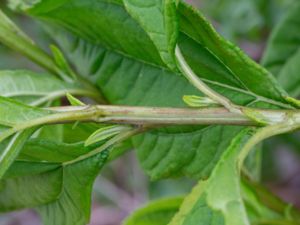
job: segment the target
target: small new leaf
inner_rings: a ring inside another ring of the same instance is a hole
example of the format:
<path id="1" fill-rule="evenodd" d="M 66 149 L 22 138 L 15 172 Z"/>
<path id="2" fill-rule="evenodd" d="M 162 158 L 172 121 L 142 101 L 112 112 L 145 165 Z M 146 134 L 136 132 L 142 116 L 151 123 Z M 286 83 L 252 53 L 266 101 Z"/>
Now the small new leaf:
<path id="1" fill-rule="evenodd" d="M 85 106 L 86 104 L 81 101 L 80 100 L 69 93 L 67 93 L 66 96 L 68 100 L 72 106 Z"/>
<path id="2" fill-rule="evenodd" d="M 188 106 L 197 108 L 210 107 L 216 107 L 221 105 L 217 103 L 217 102 L 210 98 L 206 97 L 191 95 L 184 95 L 183 98 L 183 100 Z"/>
<path id="3" fill-rule="evenodd" d="M 111 126 L 107 126 L 99 129 L 92 134 L 85 142 L 85 146 L 88 146 L 96 143 L 113 137 L 121 133 L 122 132 L 130 131 L 132 128 L 127 126 L 115 125 Z"/>

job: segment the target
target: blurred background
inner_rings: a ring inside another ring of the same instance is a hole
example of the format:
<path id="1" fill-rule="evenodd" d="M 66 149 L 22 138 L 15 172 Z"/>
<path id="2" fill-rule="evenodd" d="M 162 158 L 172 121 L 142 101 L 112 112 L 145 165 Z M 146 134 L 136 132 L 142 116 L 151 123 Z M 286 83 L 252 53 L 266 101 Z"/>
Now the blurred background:
<path id="1" fill-rule="evenodd" d="M 93 196 L 93 211 L 90 225 L 119 225 L 123 219 L 132 211 L 149 201 L 162 197 L 183 195 L 190 191 L 195 182 L 188 179 L 152 181 L 143 173 L 132 151 L 120 159 L 107 166 L 95 182 Z M 272 29 L 291 7 L 296 0 L 202 0 L 186 0 L 191 4 L 195 5 L 206 15 L 221 34 L 239 46 L 259 63 L 267 40 Z M 278 136 L 267 141 L 263 148 L 263 155 L 262 180 L 267 187 L 285 200 L 294 204 L 300 208 L 300 133 Z M 0 0 L 0 7 L 37 42 L 46 49 L 51 41 L 47 35 L 40 29 L 38 25 L 28 18 L 15 15 L 5 8 L 5 2 Z M 27 69 L 41 70 L 23 57 L 0 45 L 0 69 Z M 31 209 L 0 216 L 0 225 L 37 225 L 41 224 L 36 214 Z"/>

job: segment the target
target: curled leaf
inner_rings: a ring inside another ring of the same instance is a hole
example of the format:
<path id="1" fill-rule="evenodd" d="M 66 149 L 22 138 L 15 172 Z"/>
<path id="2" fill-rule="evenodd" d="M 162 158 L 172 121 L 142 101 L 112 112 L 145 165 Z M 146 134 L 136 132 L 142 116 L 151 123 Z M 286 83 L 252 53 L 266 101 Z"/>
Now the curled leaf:
<path id="1" fill-rule="evenodd" d="M 208 107 L 213 107 L 220 106 L 217 102 L 210 98 L 206 97 L 191 95 L 184 95 L 183 98 L 183 100 L 188 106 L 197 108 Z"/>
<path id="2" fill-rule="evenodd" d="M 92 134 L 85 142 L 85 146 L 88 146 L 96 143 L 110 138 L 122 132 L 128 131 L 132 129 L 131 127 L 118 125 L 115 125 L 111 126 L 107 126 L 99 129 Z"/>
<path id="3" fill-rule="evenodd" d="M 81 101 L 80 100 L 69 93 L 67 93 L 66 96 L 68 100 L 72 106 L 85 106 L 86 104 Z"/>

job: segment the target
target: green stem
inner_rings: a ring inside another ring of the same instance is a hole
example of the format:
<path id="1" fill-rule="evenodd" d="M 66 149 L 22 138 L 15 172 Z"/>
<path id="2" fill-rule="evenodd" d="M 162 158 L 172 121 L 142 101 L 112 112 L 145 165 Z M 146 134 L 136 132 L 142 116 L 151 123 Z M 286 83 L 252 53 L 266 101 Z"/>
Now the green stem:
<path id="1" fill-rule="evenodd" d="M 56 75 L 62 75 L 59 69 L 56 65 L 52 58 L 42 50 L 23 32 L 0 10 L 0 40 L 3 44 L 16 51 L 21 53 L 39 65 Z M 66 79 L 65 77 L 62 78 Z"/>
<path id="2" fill-rule="evenodd" d="M 110 123 L 119 123 L 141 125 L 180 125 L 208 125 L 212 124 L 225 125 L 258 125 L 260 124 L 244 115 L 230 112 L 224 108 L 206 108 L 198 109 L 176 108 L 150 107 L 115 106 L 105 105 L 98 105 L 96 106 L 56 107 L 50 109 L 56 112 L 60 112 L 62 116 L 66 113 L 70 113 L 74 115 L 85 112 L 90 111 L 94 118 L 89 117 L 83 118 L 87 121 Z"/>
<path id="3" fill-rule="evenodd" d="M 68 123 L 77 121 L 84 122 L 111 123 L 149 126 L 164 125 L 227 125 L 250 126 L 261 126 L 262 124 L 254 120 L 243 114 L 232 112 L 225 108 L 209 108 L 197 109 L 175 108 L 142 107 L 119 106 L 100 105 L 95 105 L 91 106 L 83 106 L 57 107 L 47 108 L 50 112 L 50 114 L 46 116 L 18 124 L 3 132 L 0 137 L 0 142 L 16 132 L 36 126 L 50 124 Z M 283 115 L 287 115 L 287 111 L 275 110 L 261 110 L 257 109 L 258 114 L 262 115 L 275 124 L 275 128 L 283 123 L 283 128 L 287 129 L 285 123 L 286 119 Z M 297 110 L 291 115 L 295 124 L 300 124 L 300 115 Z M 259 136 L 251 142 L 255 142 L 259 140 Z M 273 127 L 266 127 L 272 131 Z M 262 130 L 262 135 L 267 137 Z M 269 135 L 269 131 L 266 133 Z"/>
<path id="4" fill-rule="evenodd" d="M 293 115 L 290 115 L 285 119 L 283 121 L 276 124 L 267 126 L 257 131 L 249 140 L 243 148 L 239 155 L 238 164 L 239 168 L 242 168 L 243 163 L 246 158 L 251 150 L 259 143 L 264 140 L 270 137 L 281 134 L 293 131 L 294 130 L 299 129 L 300 125 L 298 117 L 300 115 L 297 113 Z"/>
<path id="5" fill-rule="evenodd" d="M 233 113 L 224 108 L 193 109 L 177 108 L 166 108 L 144 107 L 113 106 L 107 105 L 95 105 L 93 106 L 82 106 L 60 107 L 46 108 L 51 112 L 49 115 L 32 120 L 17 124 L 11 128 L 1 133 L 0 138 L 0 142 L 16 132 L 40 125 L 67 123 L 78 121 L 82 122 L 113 123 L 149 126 L 158 125 L 208 125 L 212 124 L 221 125 L 219 124 L 228 125 L 244 125 L 259 126 L 260 124 L 241 114 Z"/>

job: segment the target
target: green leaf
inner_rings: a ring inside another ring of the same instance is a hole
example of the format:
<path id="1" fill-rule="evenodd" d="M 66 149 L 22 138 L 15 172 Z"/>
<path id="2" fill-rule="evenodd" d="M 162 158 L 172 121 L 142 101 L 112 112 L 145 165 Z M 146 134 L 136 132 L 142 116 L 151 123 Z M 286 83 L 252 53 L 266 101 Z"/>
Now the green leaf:
<path id="1" fill-rule="evenodd" d="M 83 150 L 78 151 L 70 146 L 65 149 L 56 150 L 56 152 L 51 152 L 51 146 L 50 149 L 48 140 L 44 145 L 48 150 L 38 154 L 36 158 L 47 155 L 42 162 L 35 162 L 28 158 L 24 161 L 16 160 L 9 170 L 4 178 L 0 183 L 0 211 L 7 211 L 29 207 L 36 207 L 40 213 L 45 224 L 84 225 L 88 223 L 90 214 L 92 185 L 95 178 L 104 164 L 108 156 L 108 150 L 87 159 L 73 163 L 67 161 L 63 164 L 48 162 L 44 161 L 49 158 L 53 161 L 56 154 L 59 158 L 55 161 L 59 161 L 63 156 L 68 154 L 70 155 L 83 154 Z M 54 147 L 58 148 L 65 147 L 61 144 Z M 32 147 L 36 141 L 32 140 Z M 82 143 L 80 148 L 84 148 Z M 43 150 L 42 145 L 39 150 Z M 57 153 L 62 152 L 61 156 Z M 73 151 L 68 153 L 70 149 Z M 68 210 L 68 214 L 64 213 Z"/>
<path id="2" fill-rule="evenodd" d="M 39 138 L 35 138 L 30 140 L 26 143 L 19 156 L 17 160 L 28 160 L 38 162 L 46 161 L 49 162 L 58 163 L 63 162 L 70 161 L 90 151 L 92 149 L 84 147 L 84 142 L 73 143 L 69 143 L 57 142 L 45 139 Z"/>
<path id="3" fill-rule="evenodd" d="M 6 97 L 21 101 L 26 104 L 33 105 L 39 105 L 47 102 L 64 96 L 68 93 L 88 96 L 92 97 L 94 94 L 90 91 L 86 90 L 79 85 L 74 83 L 67 83 L 58 79 L 52 75 L 46 74 L 40 74 L 29 71 L 21 70 L 15 71 L 0 71 L 0 95 Z"/>
<path id="4" fill-rule="evenodd" d="M 178 20 L 176 10 L 176 5 L 174 0 L 150 0 L 146 1 L 132 0 L 123 0 L 126 9 L 131 16 L 136 20 L 149 36 L 158 50 L 161 57 L 165 64 L 172 70 L 176 70 L 175 47 L 177 42 L 178 30 Z"/>
<path id="5" fill-rule="evenodd" d="M 54 45 L 51 45 L 50 47 L 56 64 L 64 73 L 72 78 L 70 79 L 76 79 L 76 76 L 68 63 L 63 54 L 60 50 L 59 48 Z"/>
<path id="6" fill-rule="evenodd" d="M 178 210 L 183 200 L 183 198 L 179 197 L 175 198 L 161 199 L 151 202 L 147 206 L 140 208 L 130 215 L 123 223 L 123 225 L 164 225 L 168 224 L 171 220 L 172 218 Z"/>
<path id="7" fill-rule="evenodd" d="M 33 107 L 22 104 L 11 99 L 0 96 L 0 125 L 5 125 L 3 126 L 11 127 L 23 122 L 43 117 L 44 116 L 48 115 L 52 112 L 49 111 Z"/>
<path id="8" fill-rule="evenodd" d="M 76 106 L 82 106 L 87 105 L 81 101 L 70 94 L 68 92 L 66 96 L 71 105 Z"/>
<path id="9" fill-rule="evenodd" d="M 201 95 L 185 78 L 169 70 L 161 60 L 158 49 L 140 24 L 141 18 L 137 22 L 127 11 L 121 0 L 110 1 L 106 0 L 102 1 L 89 0 L 84 2 L 77 0 L 64 1 L 56 0 L 52 7 L 48 8 L 49 0 L 45 0 L 29 8 L 28 13 L 52 24 L 46 28 L 59 43 L 64 52 L 80 73 L 96 84 L 109 102 L 113 104 L 128 105 L 185 107 L 182 99 L 182 95 Z M 291 107 L 282 95 L 286 95 L 269 73 L 247 57 L 233 45 L 228 43 L 217 34 L 200 14 L 184 3 L 179 3 L 178 9 L 180 21 L 179 45 L 185 57 L 198 76 L 210 85 L 210 87 L 227 97 L 237 104 L 265 108 Z M 137 136 L 132 139 L 143 168 L 154 179 L 172 176 L 186 175 L 198 178 L 207 178 L 225 148 L 229 143 L 231 139 L 241 128 L 216 126 L 195 126 L 193 127 L 175 127 L 164 129 L 158 129 L 146 134 Z M 227 57 L 235 59 L 229 62 Z M 187 149 L 183 153 L 182 148 Z"/>
<path id="10" fill-rule="evenodd" d="M 234 87 L 234 86 L 254 93 L 258 96 L 285 102 L 284 97 L 286 95 L 285 91 L 281 88 L 272 75 L 265 69 L 251 59 L 240 49 L 236 46 L 220 36 L 213 28 L 211 24 L 197 11 L 191 7 L 181 4 L 179 5 L 180 21 L 180 26 L 183 36 L 180 41 L 179 41 L 183 54 L 190 65 L 195 72 L 200 75 L 204 72 L 209 73 L 211 71 L 203 71 L 204 64 L 209 60 L 205 59 L 203 48 L 207 48 L 214 57 L 220 63 L 226 66 L 217 75 L 221 72 L 225 79 L 227 76 L 227 81 L 222 81 L 222 78 L 216 79 L 218 78 L 212 79 L 212 74 L 206 75 L 202 75 L 205 79 L 213 80 L 218 83 L 229 84 Z M 198 45 L 198 46 L 193 43 L 190 38 L 192 38 Z M 200 62 L 203 66 L 203 67 L 199 66 Z"/>
<path id="11" fill-rule="evenodd" d="M 6 179 L 0 181 L 0 211 L 3 212 L 15 210 L 32 207 L 35 207 L 39 205 L 48 203 L 52 201 L 58 197 L 61 192 L 61 185 L 60 181 L 62 180 L 62 170 L 63 169 L 59 168 L 54 170 L 38 174 Z M 24 166 L 23 169 L 27 169 Z M 29 165 L 27 162 L 27 166 Z"/>
<path id="12" fill-rule="evenodd" d="M 130 130 L 133 128 L 126 126 L 117 125 L 113 125 L 111 126 L 106 126 L 97 130 L 91 135 L 89 137 L 85 142 L 85 146 L 89 146 L 98 142 L 100 142 L 113 137 L 123 132 L 125 132 Z"/>
<path id="13" fill-rule="evenodd" d="M 34 126 L 29 129 L 25 129 L 15 130 L 9 127 L 13 127 L 20 123 L 39 118 L 46 116 L 50 114 L 50 112 L 45 110 L 40 109 L 24 105 L 7 98 L 0 96 L 0 125 L 2 125 L 2 129 L 0 129 L 0 178 L 2 178 L 5 173 L 10 166 L 17 157 L 19 153 L 23 147 L 25 143 L 30 137 L 36 129 Z"/>
<path id="14" fill-rule="evenodd" d="M 197 185 L 189 196 L 185 200 L 178 214 L 173 219 L 170 225 L 193 224 L 197 221 L 197 224 L 215 224 L 238 225 L 248 225 L 249 223 L 244 205 L 242 199 L 240 187 L 240 182 L 238 166 L 238 156 L 240 151 L 248 140 L 252 135 L 253 131 L 252 129 L 244 129 L 234 138 L 229 146 L 224 153 L 214 169 L 211 175 L 207 181 L 202 181 Z"/>
<path id="15" fill-rule="evenodd" d="M 12 49 L 24 55 L 44 68 L 54 73 L 59 75 L 60 71 L 59 71 L 51 57 L 40 48 L 24 33 L 0 10 L 0 42 Z"/>
<path id="16" fill-rule="evenodd" d="M 55 163 L 58 162 L 66 162 L 74 159 L 82 155 L 87 153 L 103 144 L 102 142 L 86 147 L 84 145 L 85 141 L 89 136 L 103 125 L 95 124 L 90 124 L 80 123 L 74 129 L 72 124 L 63 124 L 56 125 L 46 126 L 40 129 L 38 136 L 30 140 L 26 143 L 19 156 L 17 160 L 28 160 L 36 162 L 46 161 Z M 109 158 L 110 161 L 129 150 L 133 149 L 130 139 L 114 146 Z"/>
<path id="17" fill-rule="evenodd" d="M 300 3 L 295 3 L 284 19 L 280 22 L 274 30 L 268 42 L 267 48 L 265 52 L 263 57 L 262 64 L 274 74 L 278 79 L 280 83 L 292 96 L 297 97 L 300 93 L 299 83 L 300 81 L 298 74 L 300 68 L 299 63 L 300 57 L 300 53 L 299 49 L 300 45 L 300 35 L 298 31 L 300 27 L 300 20 L 299 16 L 300 10 Z"/>
<path id="18" fill-rule="evenodd" d="M 29 160 L 28 159 L 23 161 L 17 158 L 7 171 L 4 176 L 3 179 L 20 178 L 20 177 L 37 175 L 40 174 L 55 170 L 61 167 L 61 163 L 56 163 L 46 162 L 45 160 L 42 162 L 37 162 Z"/>
<path id="19" fill-rule="evenodd" d="M 1 152 L 0 150 L 0 179 L 1 179 L 7 170 L 16 158 L 23 147 L 26 141 L 28 140 L 35 130 L 36 129 L 29 129 L 27 130 L 18 132 L 11 138 L 5 147 Z"/>
<path id="20" fill-rule="evenodd" d="M 242 194 L 243 198 L 251 224 L 298 224 L 300 221 L 300 212 L 295 207 L 290 204 L 285 203 L 276 196 L 275 196 L 268 190 L 262 186 L 256 183 L 254 183 L 245 179 L 242 179 L 241 186 Z"/>
<path id="21" fill-rule="evenodd" d="M 61 180 L 62 188 L 59 197 L 52 202 L 48 204 L 39 207 L 38 210 L 42 217 L 43 223 L 45 225 L 51 225 L 55 224 L 60 225 L 84 225 L 89 222 L 91 203 L 91 195 L 92 187 L 94 180 L 107 159 L 108 153 L 109 152 L 105 151 L 104 152 L 83 161 L 68 165 L 63 167 L 63 180 Z"/>
<path id="22" fill-rule="evenodd" d="M 183 98 L 183 100 L 188 106 L 197 108 L 206 107 L 212 107 L 221 106 L 218 103 L 211 99 L 207 97 L 198 96 L 192 95 L 184 95 Z"/>

